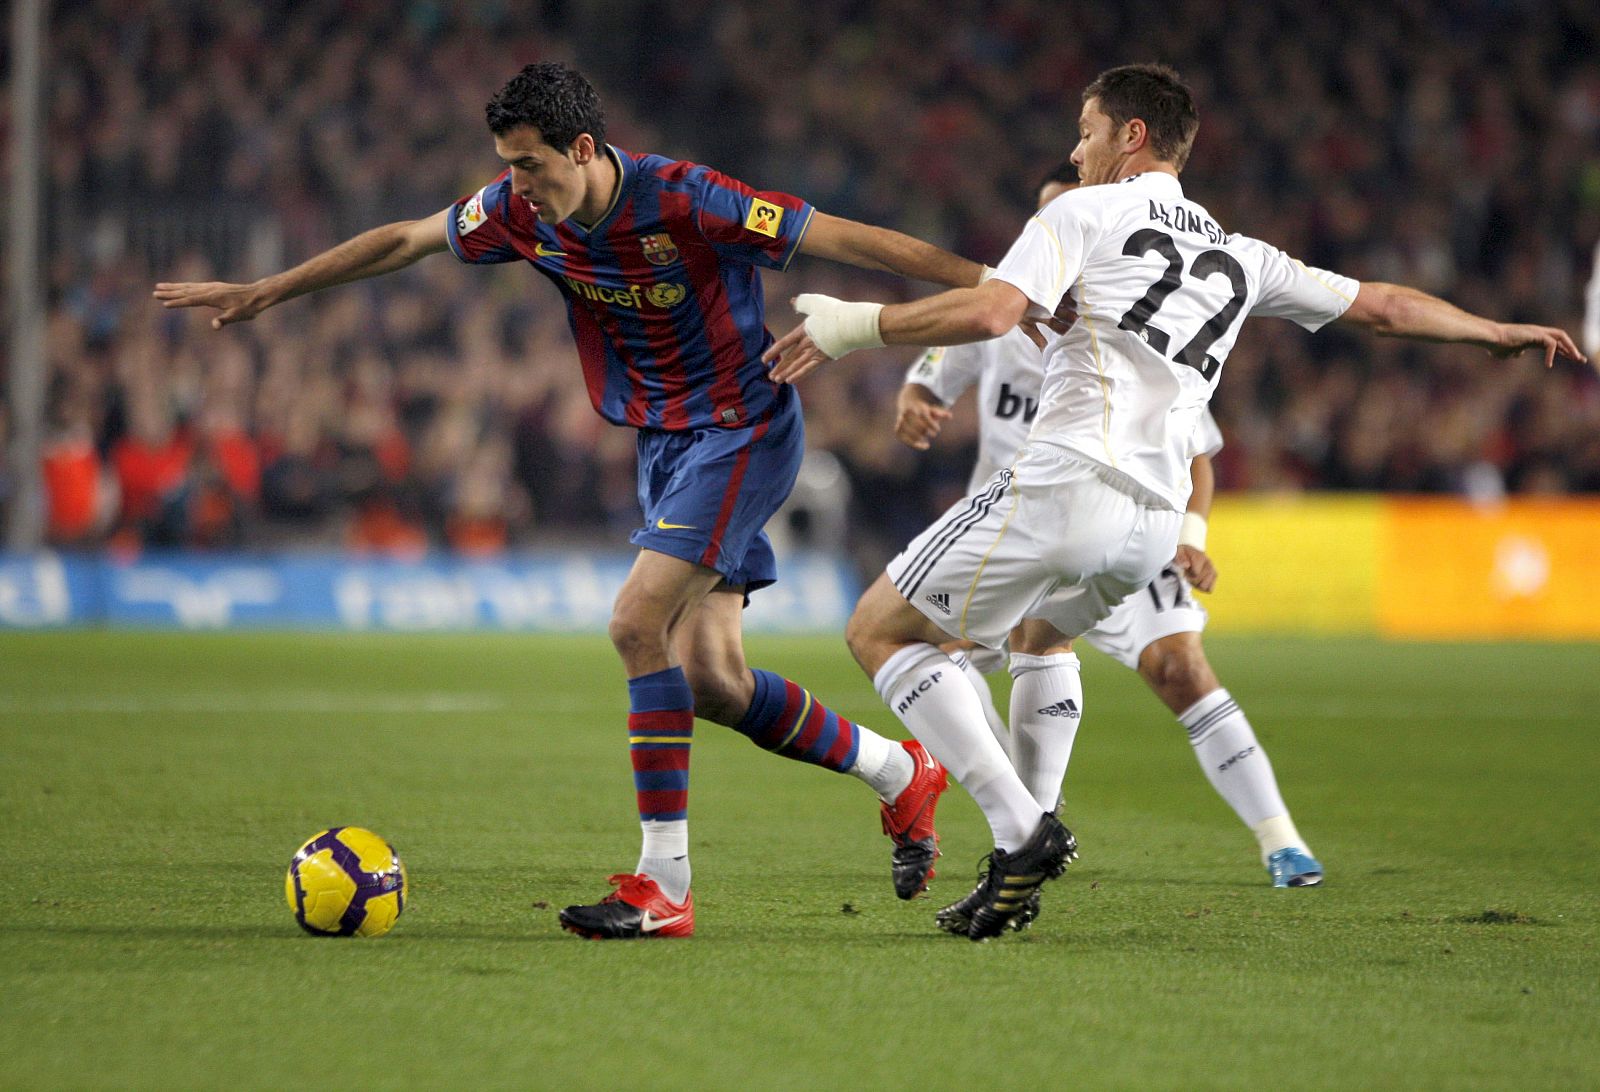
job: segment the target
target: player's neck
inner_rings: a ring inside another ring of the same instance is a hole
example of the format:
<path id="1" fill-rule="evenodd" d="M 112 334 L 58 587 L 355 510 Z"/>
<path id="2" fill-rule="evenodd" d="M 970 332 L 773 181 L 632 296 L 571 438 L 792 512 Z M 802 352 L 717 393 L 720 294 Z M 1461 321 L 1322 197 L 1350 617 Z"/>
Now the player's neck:
<path id="1" fill-rule="evenodd" d="M 1179 173 L 1176 167 L 1169 162 L 1144 154 L 1137 154 L 1124 161 L 1114 181 L 1118 182 L 1137 175 L 1151 173 L 1159 173 L 1166 174 L 1176 179 Z"/>
<path id="2" fill-rule="evenodd" d="M 604 148 L 584 168 L 587 178 L 586 199 L 572 217 L 587 230 L 599 222 L 614 205 L 622 177 L 619 167 L 609 150 Z"/>

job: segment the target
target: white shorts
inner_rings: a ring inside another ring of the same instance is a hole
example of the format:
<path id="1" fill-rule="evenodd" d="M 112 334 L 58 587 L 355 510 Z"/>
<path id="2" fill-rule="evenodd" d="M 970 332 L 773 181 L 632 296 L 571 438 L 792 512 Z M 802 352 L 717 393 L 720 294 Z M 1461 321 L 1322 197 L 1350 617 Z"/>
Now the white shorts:
<path id="1" fill-rule="evenodd" d="M 1114 608 L 1110 615 L 1082 636 L 1095 648 L 1136 671 L 1143 650 L 1156 641 L 1178 633 L 1203 632 L 1208 616 L 1206 610 L 1195 599 L 1190 585 L 1177 569 L 1168 565 L 1145 588 L 1135 592 Z"/>
<path id="2" fill-rule="evenodd" d="M 1102 469 L 1055 446 L 1034 443 L 1025 448 L 1013 466 L 996 474 L 979 490 L 950 509 L 886 566 L 890 579 L 905 598 L 947 634 L 998 648 L 1012 628 L 1026 618 L 1044 618 L 1069 638 L 1082 635 L 1111 614 L 1115 605 L 1153 579 L 1175 554 L 1182 515 L 1172 510 L 1147 505 L 1104 481 Z"/>

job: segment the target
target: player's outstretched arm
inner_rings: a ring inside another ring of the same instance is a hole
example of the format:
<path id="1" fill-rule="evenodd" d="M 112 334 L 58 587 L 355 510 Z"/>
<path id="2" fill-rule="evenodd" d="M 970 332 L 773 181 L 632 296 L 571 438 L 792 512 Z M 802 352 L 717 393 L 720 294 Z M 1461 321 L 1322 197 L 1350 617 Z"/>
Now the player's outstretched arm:
<path id="1" fill-rule="evenodd" d="M 1441 299 L 1409 287 L 1379 282 L 1363 282 L 1353 303 L 1341 317 L 1382 335 L 1480 346 L 1498 357 L 1513 357 L 1529 349 L 1541 350 L 1548 368 L 1558 353 L 1580 362 L 1586 359 L 1566 332 L 1557 328 L 1526 324 L 1504 324 L 1466 312 Z"/>
<path id="2" fill-rule="evenodd" d="M 166 308 L 211 307 L 219 312 L 212 320 L 214 330 L 234 322 L 250 320 L 277 303 L 328 287 L 397 270 L 447 248 L 446 210 L 421 220 L 394 223 L 370 230 L 293 268 L 249 284 L 165 282 L 156 284 L 153 296 Z"/>
<path id="3" fill-rule="evenodd" d="M 797 311 L 809 317 L 778 340 L 761 357 L 771 366 L 770 373 L 777 382 L 792 383 L 825 361 L 838 358 L 854 350 L 891 344 L 946 346 L 981 341 L 1000 336 L 1022 321 L 1030 302 L 1021 291 L 1004 280 L 990 279 L 975 288 L 962 288 L 902 304 L 887 305 L 844 301 L 820 294 L 802 294 L 793 301 Z"/>
<path id="4" fill-rule="evenodd" d="M 800 253 L 820 257 L 863 268 L 890 272 L 900 276 L 955 288 L 976 286 L 980 280 L 984 266 L 899 232 L 817 212 L 813 216 L 799 247 Z"/>
<path id="5" fill-rule="evenodd" d="M 930 389 L 918 383 L 908 382 L 902 386 L 897 396 L 895 434 L 899 440 L 915 450 L 928 450 L 933 439 L 938 435 L 951 413 Z"/>

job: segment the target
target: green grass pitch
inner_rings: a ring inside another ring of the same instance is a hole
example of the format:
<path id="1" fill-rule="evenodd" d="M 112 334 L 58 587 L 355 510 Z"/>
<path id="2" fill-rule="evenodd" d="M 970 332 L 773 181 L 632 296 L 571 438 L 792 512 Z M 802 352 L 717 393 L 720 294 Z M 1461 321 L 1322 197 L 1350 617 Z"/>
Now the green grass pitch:
<path id="1" fill-rule="evenodd" d="M 690 784 L 699 935 L 689 941 L 595 944 L 560 932 L 555 909 L 602 894 L 606 873 L 632 869 L 637 848 L 620 674 L 603 639 L 499 636 L 181 635 L 83 632 L 0 636 L 0 1087 L 1037 1088 L 1594 1088 L 1600 1079 L 1600 645 L 1395 645 L 1368 641 L 1214 639 L 1211 655 L 1268 749 L 1298 823 L 1329 871 L 1323 889 L 1271 890 L 1249 835 L 1204 782 L 1181 730 L 1129 672 L 1086 652 L 1086 717 L 1068 782 L 1066 818 L 1080 838 L 1083 859 L 1046 891 L 1045 914 L 1030 933 L 979 946 L 934 931 L 933 909 L 968 890 L 987 832 L 969 797 L 954 789 L 939 814 L 946 854 L 928 900 L 896 901 L 872 797 L 861 783 L 768 756 L 726 729 L 699 724 Z M 282 870 L 301 840 L 334 823 L 370 826 L 397 845 L 411 870 L 411 903 L 392 934 L 369 942 L 303 936 L 282 901 Z M 901 736 L 837 638 L 752 640 L 752 661 L 792 675 L 847 715 Z"/>

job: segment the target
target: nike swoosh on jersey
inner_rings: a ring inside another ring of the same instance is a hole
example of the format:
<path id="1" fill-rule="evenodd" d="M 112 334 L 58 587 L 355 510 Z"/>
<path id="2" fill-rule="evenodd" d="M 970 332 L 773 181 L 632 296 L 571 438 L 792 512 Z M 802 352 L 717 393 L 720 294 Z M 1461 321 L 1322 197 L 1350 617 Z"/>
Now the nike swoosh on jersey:
<path id="1" fill-rule="evenodd" d="M 536 257 L 546 258 L 555 257 L 563 257 L 567 256 L 565 252 L 550 247 L 542 243 L 537 243 L 534 249 Z"/>
<path id="2" fill-rule="evenodd" d="M 669 523 L 665 522 L 663 518 L 658 517 L 656 523 L 656 527 L 663 530 L 680 529 L 694 529 L 693 525 L 685 525 Z"/>
<path id="3" fill-rule="evenodd" d="M 686 915 L 682 914 L 673 915 L 658 919 L 654 914 L 647 910 L 643 915 L 640 924 L 641 931 L 647 933 L 657 931 L 665 927 L 673 925 L 683 920 Z"/>

